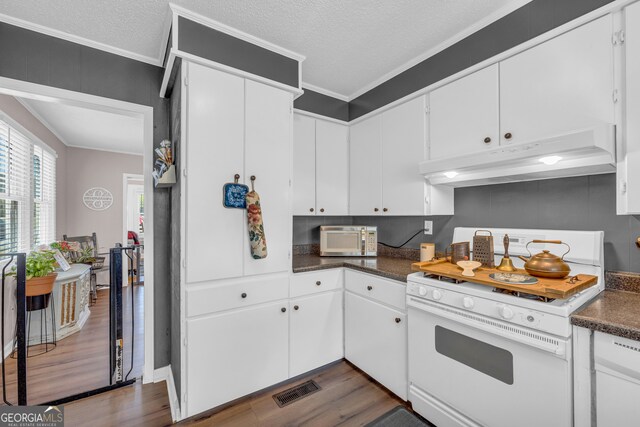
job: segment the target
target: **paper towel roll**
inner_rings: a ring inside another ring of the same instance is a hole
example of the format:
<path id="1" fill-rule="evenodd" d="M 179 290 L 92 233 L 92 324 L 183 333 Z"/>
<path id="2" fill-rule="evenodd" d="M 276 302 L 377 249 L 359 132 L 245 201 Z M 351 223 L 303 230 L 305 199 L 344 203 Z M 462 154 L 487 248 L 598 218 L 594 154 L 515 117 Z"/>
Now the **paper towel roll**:
<path id="1" fill-rule="evenodd" d="M 421 243 L 420 250 L 420 260 L 421 262 L 425 261 L 429 261 L 433 259 L 435 256 L 435 244 L 433 243 Z"/>

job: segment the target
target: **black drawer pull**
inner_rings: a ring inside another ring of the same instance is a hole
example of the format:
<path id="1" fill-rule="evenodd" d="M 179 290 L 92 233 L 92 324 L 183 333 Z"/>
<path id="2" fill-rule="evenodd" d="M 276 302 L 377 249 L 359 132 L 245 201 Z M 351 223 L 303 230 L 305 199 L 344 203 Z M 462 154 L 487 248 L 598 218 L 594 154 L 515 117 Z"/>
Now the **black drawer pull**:
<path id="1" fill-rule="evenodd" d="M 395 318 L 395 322 L 397 323 L 400 323 L 401 322 L 401 318 L 397 318 L 399 317 Z"/>
<path id="2" fill-rule="evenodd" d="M 284 313 L 286 312 L 286 308 L 282 307 L 284 308 L 281 308 L 281 312 Z"/>
<path id="3" fill-rule="evenodd" d="M 373 288 L 370 284 L 368 287 L 367 285 L 367 290 L 371 291 Z"/>
<path id="4" fill-rule="evenodd" d="M 321 281 L 316 281 L 315 285 L 316 284 L 318 286 L 322 285 L 321 284 Z"/>
<path id="5" fill-rule="evenodd" d="M 247 297 L 247 294 L 246 293 L 242 293 L 241 296 L 243 299 Z"/>

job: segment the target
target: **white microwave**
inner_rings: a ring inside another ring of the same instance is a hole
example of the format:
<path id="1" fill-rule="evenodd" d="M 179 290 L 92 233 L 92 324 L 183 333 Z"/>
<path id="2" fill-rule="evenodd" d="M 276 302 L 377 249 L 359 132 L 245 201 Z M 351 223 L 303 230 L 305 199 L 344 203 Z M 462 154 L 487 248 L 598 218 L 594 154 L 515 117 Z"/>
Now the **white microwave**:
<path id="1" fill-rule="evenodd" d="M 320 256 L 377 256 L 377 227 L 373 226 L 320 226 Z"/>

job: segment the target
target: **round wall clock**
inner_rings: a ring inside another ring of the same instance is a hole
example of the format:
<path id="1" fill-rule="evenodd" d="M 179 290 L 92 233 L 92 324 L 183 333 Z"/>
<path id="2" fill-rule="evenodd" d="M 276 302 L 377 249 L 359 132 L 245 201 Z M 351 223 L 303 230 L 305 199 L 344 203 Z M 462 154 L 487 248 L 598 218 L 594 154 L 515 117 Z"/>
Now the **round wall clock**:
<path id="1" fill-rule="evenodd" d="M 94 187 L 89 189 L 84 193 L 83 198 L 83 202 L 86 207 L 92 210 L 99 211 L 106 210 L 111 206 L 113 202 L 113 198 L 112 193 L 108 190 L 104 188 L 100 187 Z"/>

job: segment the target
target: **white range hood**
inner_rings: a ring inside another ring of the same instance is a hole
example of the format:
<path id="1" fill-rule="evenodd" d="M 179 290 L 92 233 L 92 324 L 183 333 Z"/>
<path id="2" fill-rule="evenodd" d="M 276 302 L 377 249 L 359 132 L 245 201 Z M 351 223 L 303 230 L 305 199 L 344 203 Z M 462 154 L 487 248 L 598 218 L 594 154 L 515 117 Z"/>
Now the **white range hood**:
<path id="1" fill-rule="evenodd" d="M 445 185 L 455 187 L 462 187 L 501 183 L 614 172 L 616 168 L 615 141 L 615 126 L 608 124 L 597 127 L 573 132 L 545 139 L 505 146 L 481 152 L 444 159 L 425 160 L 419 164 L 420 173 L 433 185 Z"/>

